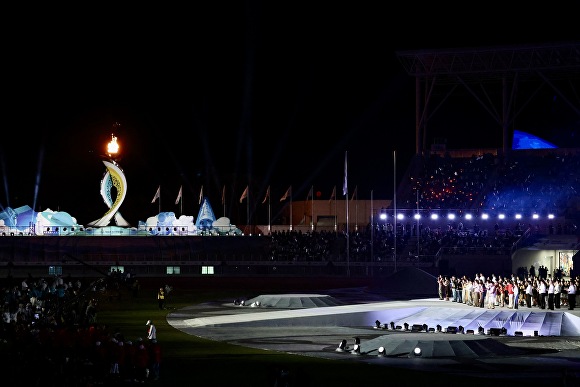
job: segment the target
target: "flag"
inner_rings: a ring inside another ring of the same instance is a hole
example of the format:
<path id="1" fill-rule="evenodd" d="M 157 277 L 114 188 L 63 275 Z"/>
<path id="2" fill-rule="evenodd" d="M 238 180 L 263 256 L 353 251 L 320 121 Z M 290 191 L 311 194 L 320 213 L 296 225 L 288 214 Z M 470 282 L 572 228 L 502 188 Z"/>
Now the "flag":
<path id="1" fill-rule="evenodd" d="M 175 202 L 176 206 L 178 204 L 182 197 L 182 187 L 181 185 L 180 190 L 179 189 L 178 195 Z"/>
<path id="2" fill-rule="evenodd" d="M 336 186 L 334 186 L 331 196 L 329 200 L 329 204 L 333 199 L 336 199 Z"/>
<path id="3" fill-rule="evenodd" d="M 262 203 L 263 205 L 270 196 L 270 186 L 268 186 L 265 196 Z"/>
<path id="4" fill-rule="evenodd" d="M 247 199 L 248 193 L 248 187 L 247 185 L 241 196 L 239 202 L 242 203 L 242 202 L 246 197 Z"/>
<path id="5" fill-rule="evenodd" d="M 357 187 L 356 185 L 352 195 L 351 200 L 355 200 L 355 198 L 357 198 L 358 185 Z"/>
<path id="6" fill-rule="evenodd" d="M 200 191 L 199 200 L 198 204 L 201 204 L 203 197 L 203 186 L 202 184 Z"/>
<path id="7" fill-rule="evenodd" d="M 284 201 L 285 200 L 289 197 L 291 197 L 291 186 L 290 186 L 280 200 L 280 202 Z"/>
<path id="8" fill-rule="evenodd" d="M 155 194 L 155 195 L 152 200 L 151 203 L 154 203 L 159 197 L 160 199 L 160 186 L 159 186 Z"/>
<path id="9" fill-rule="evenodd" d="M 345 155 L 344 172 L 343 192 L 343 195 L 347 195 L 348 193 L 348 185 L 347 172 L 348 168 L 347 159 L 347 151 L 345 151 Z"/>
<path id="10" fill-rule="evenodd" d="M 222 192 L 222 205 L 225 204 L 225 194 L 226 188 L 224 184 Z"/>
<path id="11" fill-rule="evenodd" d="M 306 201 L 308 201 L 310 199 L 314 200 L 313 199 L 313 186 L 312 186 L 307 196 Z"/>

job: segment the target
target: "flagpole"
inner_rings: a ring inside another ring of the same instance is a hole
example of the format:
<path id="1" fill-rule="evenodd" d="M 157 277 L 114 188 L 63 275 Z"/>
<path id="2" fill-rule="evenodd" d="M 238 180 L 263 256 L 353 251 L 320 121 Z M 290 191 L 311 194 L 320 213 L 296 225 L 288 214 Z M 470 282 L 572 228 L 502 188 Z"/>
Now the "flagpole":
<path id="1" fill-rule="evenodd" d="M 334 230 L 336 234 L 337 232 L 337 208 L 336 191 L 336 186 L 335 186 L 333 191 L 334 195 Z"/>
<path id="2" fill-rule="evenodd" d="M 347 151 L 345 151 L 345 170 L 344 175 L 345 173 L 344 180 L 344 190 L 343 194 L 345 195 L 346 207 L 346 229 L 345 227 L 346 235 L 346 243 L 347 265 L 347 276 L 350 276 L 350 249 L 349 244 L 350 246 L 349 237 L 349 205 L 348 188 L 347 169 L 348 171 L 347 156 Z"/>
<path id="3" fill-rule="evenodd" d="M 161 212 L 161 195 L 159 194 L 159 199 L 158 210 L 158 214 L 162 213 Z M 160 185 L 159 187 L 159 192 L 160 194 Z"/>
<path id="4" fill-rule="evenodd" d="M 289 228 L 291 232 L 292 230 L 292 224 L 293 220 L 292 215 L 293 217 L 292 210 L 293 205 L 292 194 L 292 186 L 290 186 L 290 226 Z"/>
<path id="5" fill-rule="evenodd" d="M 353 197 L 353 198 L 356 197 L 355 204 L 355 232 L 359 231 L 358 230 L 358 186 L 355 187 L 355 191 Z"/>
<path id="6" fill-rule="evenodd" d="M 374 213 L 373 190 L 371 190 L 371 196 L 370 194 L 371 199 L 370 208 L 371 230 L 371 236 L 370 234 L 371 240 L 370 248 L 371 252 L 371 261 L 374 265 Z M 373 275 L 374 273 L 374 266 L 372 266 L 373 268 Z"/>
<path id="7" fill-rule="evenodd" d="M 248 190 L 246 199 L 247 203 L 247 223 L 250 228 L 250 234 L 254 234 L 252 232 L 252 228 L 250 224 L 249 215 L 250 211 L 249 210 L 250 205 L 249 207 L 249 184 L 247 187 Z"/>
<path id="8" fill-rule="evenodd" d="M 314 204 L 313 199 L 314 195 L 313 188 L 313 184 L 311 187 L 311 229 L 313 232 L 314 228 L 314 220 L 313 222 L 314 216 Z"/>
<path id="9" fill-rule="evenodd" d="M 394 150 L 393 153 L 393 161 L 394 165 L 393 174 L 394 178 L 393 183 L 393 190 L 394 210 L 394 269 L 395 273 L 397 270 L 397 218 L 396 214 L 397 210 L 396 195 L 396 150 Z"/>
<path id="10" fill-rule="evenodd" d="M 269 191 L 268 190 L 268 235 L 272 234 L 271 233 L 271 195 Z M 269 190 L 269 188 L 267 189 Z"/>

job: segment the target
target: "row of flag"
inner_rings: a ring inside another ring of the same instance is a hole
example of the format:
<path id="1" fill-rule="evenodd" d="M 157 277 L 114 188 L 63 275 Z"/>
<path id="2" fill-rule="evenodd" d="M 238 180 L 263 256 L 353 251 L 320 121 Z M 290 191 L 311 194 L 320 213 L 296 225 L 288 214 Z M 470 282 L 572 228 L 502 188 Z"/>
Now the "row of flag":
<path id="1" fill-rule="evenodd" d="M 286 191 L 282 197 L 280 198 L 280 202 L 284 201 L 292 197 L 292 185 Z M 247 198 L 248 194 L 249 186 L 246 186 L 239 200 L 240 204 Z M 160 186 L 159 186 L 151 202 L 151 203 L 155 203 L 160 197 Z M 181 186 L 178 193 L 175 203 L 177 205 L 182 199 L 182 186 Z M 314 200 L 313 188 L 312 186 L 307 195 L 306 200 Z M 270 186 L 268 186 L 265 196 L 262 202 L 263 205 L 270 197 Z M 336 186 L 334 186 L 329 202 L 336 198 Z M 353 192 L 351 200 L 355 200 L 357 196 L 358 185 Z M 200 191 L 199 200 L 199 204 L 201 204 L 203 197 L 203 185 Z M 222 192 L 222 205 L 225 201 L 225 185 Z"/>
<path id="2" fill-rule="evenodd" d="M 343 189 L 343 195 L 348 197 L 348 179 L 347 175 L 348 169 L 348 165 L 347 152 L 345 152 L 344 176 Z M 291 185 L 280 199 L 280 202 L 287 200 L 288 198 L 292 198 L 292 187 Z M 246 186 L 239 200 L 240 204 L 248 197 L 249 186 Z M 176 206 L 182 199 L 182 187 L 181 185 L 175 202 Z M 159 186 L 151 202 L 151 203 L 155 203 L 156 199 L 160 199 L 160 186 Z M 306 200 L 314 200 L 313 187 L 312 186 L 308 193 Z M 262 202 L 263 205 L 270 197 L 270 186 L 268 186 L 265 196 Z M 335 186 L 330 197 L 329 202 L 336 198 L 336 186 Z M 203 185 L 200 190 L 199 199 L 199 204 L 201 204 L 203 197 Z M 357 194 L 358 186 L 354 190 L 351 200 L 357 199 Z M 225 184 L 222 191 L 222 204 L 225 204 Z"/>

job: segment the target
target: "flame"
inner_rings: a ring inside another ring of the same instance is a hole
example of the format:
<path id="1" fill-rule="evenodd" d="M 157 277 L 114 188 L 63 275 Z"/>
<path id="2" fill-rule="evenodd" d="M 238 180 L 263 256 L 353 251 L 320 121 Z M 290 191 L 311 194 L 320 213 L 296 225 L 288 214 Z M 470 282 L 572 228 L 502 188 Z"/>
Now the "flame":
<path id="1" fill-rule="evenodd" d="M 118 153 L 119 151 L 119 145 L 117 142 L 117 137 L 112 134 L 111 136 L 111 140 L 107 145 L 107 151 L 109 155 Z"/>

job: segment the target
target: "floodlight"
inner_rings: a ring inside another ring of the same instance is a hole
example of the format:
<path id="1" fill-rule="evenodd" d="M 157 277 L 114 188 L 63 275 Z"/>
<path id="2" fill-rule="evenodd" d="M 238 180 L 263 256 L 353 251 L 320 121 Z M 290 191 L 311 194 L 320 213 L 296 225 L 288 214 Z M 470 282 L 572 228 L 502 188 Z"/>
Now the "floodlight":
<path id="1" fill-rule="evenodd" d="M 350 352 L 353 354 L 360 355 L 360 346 L 359 344 L 355 344 L 352 351 Z"/>
<path id="2" fill-rule="evenodd" d="M 390 322 L 390 326 L 392 330 L 395 330 L 395 323 L 394 322 Z"/>
<path id="3" fill-rule="evenodd" d="M 420 347 L 415 347 L 413 351 L 413 354 L 418 357 L 422 355 L 422 352 Z"/>
<path id="4" fill-rule="evenodd" d="M 436 327 L 436 331 L 439 332 L 443 331 L 442 330 L 441 324 L 440 326 L 439 323 Z"/>
<path id="5" fill-rule="evenodd" d="M 346 346 L 347 342 L 344 338 L 339 344 L 337 348 L 336 349 L 337 352 L 342 352 L 346 350 Z"/>
<path id="6" fill-rule="evenodd" d="M 484 334 L 484 328 L 483 326 L 479 326 L 478 329 L 478 334 Z"/>
<path id="7" fill-rule="evenodd" d="M 482 219 L 485 220 L 489 219 L 489 215 L 487 213 L 483 213 L 481 216 Z"/>
<path id="8" fill-rule="evenodd" d="M 360 338 L 358 337 L 354 337 L 355 343 L 356 344 L 360 344 Z"/>
<path id="9" fill-rule="evenodd" d="M 381 327 L 381 322 L 378 320 L 376 320 L 375 323 L 375 327 L 376 329 L 380 329 Z"/>
<path id="10" fill-rule="evenodd" d="M 405 322 L 404 325 L 404 330 L 406 331 L 410 330 L 407 328 L 409 328 L 409 324 Z"/>
<path id="11" fill-rule="evenodd" d="M 384 347 L 382 346 L 378 348 L 378 356 L 385 356 L 386 352 Z"/>

